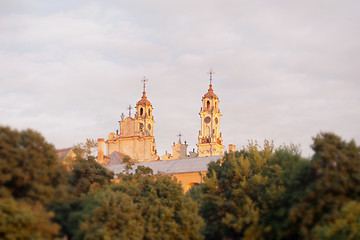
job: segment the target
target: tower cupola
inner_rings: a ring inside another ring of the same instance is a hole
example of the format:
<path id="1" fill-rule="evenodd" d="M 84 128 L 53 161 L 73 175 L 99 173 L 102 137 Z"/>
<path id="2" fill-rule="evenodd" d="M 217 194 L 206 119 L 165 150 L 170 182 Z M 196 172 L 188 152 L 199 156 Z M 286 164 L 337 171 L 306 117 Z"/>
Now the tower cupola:
<path id="1" fill-rule="evenodd" d="M 143 91 L 142 98 L 137 102 L 136 106 L 136 110 L 135 119 L 138 123 L 137 126 L 137 130 L 140 136 L 152 136 L 153 134 L 154 119 L 152 113 L 153 109 L 152 105 L 148 99 L 147 100 L 146 91 L 146 82 L 148 81 L 144 76 L 144 80 L 142 80 L 143 84 Z"/>
<path id="2" fill-rule="evenodd" d="M 143 94 L 141 99 L 137 102 L 136 107 L 138 107 L 140 105 L 145 107 L 148 106 L 152 106 L 150 102 L 147 98 L 145 89 L 145 85 L 144 87 Z"/>
<path id="3" fill-rule="evenodd" d="M 218 99 L 217 95 L 213 92 L 212 84 L 210 81 L 208 92 L 204 95 L 202 99 L 206 98 L 211 99 Z"/>
<path id="4" fill-rule="evenodd" d="M 211 156 L 218 155 L 222 155 L 224 146 L 223 145 L 222 135 L 220 131 L 220 119 L 222 115 L 219 108 L 219 99 L 213 90 L 212 85 L 212 78 L 214 73 L 210 69 L 210 82 L 208 92 L 202 97 L 202 101 L 203 105 L 200 111 L 201 123 L 201 130 L 199 131 L 198 142 L 198 153 L 199 157 Z"/>

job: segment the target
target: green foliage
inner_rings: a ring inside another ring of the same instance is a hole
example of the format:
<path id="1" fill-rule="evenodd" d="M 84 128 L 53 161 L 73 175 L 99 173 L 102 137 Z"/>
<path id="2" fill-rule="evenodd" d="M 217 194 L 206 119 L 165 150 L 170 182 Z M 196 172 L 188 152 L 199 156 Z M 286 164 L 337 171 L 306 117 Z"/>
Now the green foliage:
<path id="1" fill-rule="evenodd" d="M 250 142 L 249 146 L 241 151 L 228 154 L 219 162 L 210 164 L 208 174 L 202 189 L 200 212 L 206 222 L 205 235 L 207 239 L 219 239 L 224 238 L 237 239 L 358 239 L 358 217 L 350 209 L 356 212 L 359 206 L 360 188 L 360 155 L 359 148 L 353 141 L 347 142 L 332 133 L 321 133 L 315 137 L 312 147 L 315 152 L 311 161 L 303 160 L 295 146 L 285 146 L 275 149 L 267 141 L 262 149 L 255 143 Z"/>
<path id="2" fill-rule="evenodd" d="M 80 219 L 81 223 L 80 230 L 77 235 L 77 239 L 183 239 L 202 239 L 201 232 L 202 220 L 197 214 L 197 205 L 190 198 L 185 196 L 181 185 L 175 182 L 171 177 L 167 176 L 147 174 L 147 169 L 142 168 L 135 174 L 122 177 L 119 183 L 114 183 L 102 189 L 98 189 L 87 196 L 83 203 L 83 214 Z"/>
<path id="3" fill-rule="evenodd" d="M 102 187 L 110 183 L 113 179 L 114 174 L 95 161 L 94 157 L 90 156 L 87 159 L 81 158 L 74 160 L 74 164 L 72 170 L 67 175 L 67 188 L 68 190 L 64 197 L 53 202 L 49 207 L 55 214 L 54 221 L 62 226 L 61 231 L 62 234 L 70 237 L 74 236 L 75 232 L 78 231 L 78 222 L 83 213 L 82 201 L 86 194 L 92 189 L 98 187 Z"/>
<path id="4" fill-rule="evenodd" d="M 51 222 L 53 214 L 46 211 L 40 203 L 34 204 L 30 204 L 22 200 L 17 201 L 12 198 L 2 198 L 0 201 L 0 238 L 12 240 L 13 239 L 54 239 L 58 233 L 60 226 Z"/>
<path id="5" fill-rule="evenodd" d="M 187 197 L 188 196 L 200 206 L 200 204 L 202 200 L 203 186 L 205 185 L 198 185 L 191 187 L 186 193 Z"/>
<path id="6" fill-rule="evenodd" d="M 360 193 L 360 151 L 353 141 L 348 142 L 341 140 L 341 138 L 331 133 L 321 133 L 314 138 L 312 147 L 315 153 L 313 156 L 310 167 L 306 169 L 298 176 L 298 180 L 288 191 L 288 195 L 293 196 L 291 202 L 284 202 L 289 210 L 288 215 L 288 220 L 285 227 L 288 231 L 283 238 L 293 237 L 300 234 L 300 239 L 320 239 L 319 233 L 320 229 L 324 230 L 323 226 L 331 226 L 338 221 L 339 212 L 344 211 L 343 206 L 353 200 L 359 201 Z"/>
<path id="7" fill-rule="evenodd" d="M 298 171 L 299 166 L 306 162 L 301 158 L 297 147 L 292 145 L 290 147 L 284 146 L 274 150 L 274 145 L 266 140 L 262 148 L 255 142 L 250 142 L 248 146 L 241 151 L 227 154 L 218 162 L 209 164 L 209 171 L 202 187 L 203 194 L 201 197 L 200 214 L 206 221 L 205 235 L 207 239 L 220 239 L 224 238 L 233 239 L 259 239 L 264 237 L 272 228 L 270 218 L 273 208 L 277 206 L 278 202 L 282 197 L 288 184 L 288 180 L 292 178 L 294 173 Z"/>
<path id="8" fill-rule="evenodd" d="M 75 239 L 142 239 L 144 232 L 143 224 L 144 220 L 137 206 L 133 201 L 133 200 L 128 194 L 118 191 L 114 191 L 111 189 L 107 188 L 101 191 L 98 191 L 89 195 L 83 204 L 85 211 L 91 211 L 82 222 L 80 226 L 81 230 Z"/>
<path id="9" fill-rule="evenodd" d="M 124 173 L 118 174 L 118 182 L 113 182 L 113 174 L 96 162 L 90 152 L 95 142 L 89 140 L 84 144 L 77 145 L 74 149 L 76 157 L 71 163 L 71 167 L 66 172 L 57 160 L 55 150 L 39 133 L 31 130 L 19 131 L 0 126 L 0 239 L 53 239 L 57 237 L 66 237 L 70 239 L 203 239 L 247 239 L 360 239 L 360 149 L 353 141 L 347 142 L 332 133 L 321 133 L 312 139 L 314 154 L 311 161 L 301 158 L 297 145 L 283 146 L 275 149 L 272 143 L 265 141 L 263 148 L 255 142 L 250 142 L 248 146 L 240 151 L 226 154 L 221 160 L 209 164 L 209 170 L 203 184 L 193 188 L 185 195 L 180 184 L 170 176 L 156 174 L 149 168 L 141 166 L 133 170 L 134 162 L 125 157 L 126 168 Z"/>
<path id="10" fill-rule="evenodd" d="M 52 201 L 56 197 L 57 189 L 64 181 L 64 172 L 62 168 L 58 163 L 55 151 L 54 146 L 46 142 L 44 138 L 37 132 L 30 130 L 19 131 L 10 129 L 9 127 L 0 127 L 0 196 L 12 196 L 17 199 L 24 198 L 33 201 L 39 201 L 46 204 Z"/>
<path id="11" fill-rule="evenodd" d="M 53 212 L 55 213 L 55 215 L 52 220 L 61 226 L 60 233 L 61 236 L 65 236 L 71 240 L 75 233 L 78 229 L 78 224 L 79 216 L 78 218 L 79 213 L 82 209 L 81 204 L 81 198 L 77 198 L 75 199 L 71 198 L 71 199 L 56 201 L 50 204 L 48 208 Z"/>
<path id="12" fill-rule="evenodd" d="M 153 175 L 153 170 L 151 168 L 143 166 L 140 165 L 140 167 L 139 165 L 135 171 L 135 174 L 140 175 L 138 174 L 143 175 Z"/>
<path id="13" fill-rule="evenodd" d="M 337 240 L 353 240 L 360 239 L 360 201 L 350 201 L 345 203 L 341 209 L 339 214 L 338 214 L 333 222 L 329 222 L 325 225 L 317 226 L 315 230 L 320 238 L 320 239 Z"/>
<path id="14" fill-rule="evenodd" d="M 134 164 L 135 166 L 135 161 L 130 158 L 129 156 L 125 156 L 123 159 L 123 163 L 125 164 L 125 168 L 124 173 L 120 173 L 120 175 L 124 176 L 127 175 L 131 175 L 131 169 L 132 171 Z M 121 178 L 121 176 L 118 177 Z"/>
<path id="15" fill-rule="evenodd" d="M 86 159 L 82 158 L 76 160 L 72 170 L 69 176 L 69 183 L 73 188 L 75 192 L 73 193 L 77 196 L 81 196 L 80 195 L 89 191 L 92 186 L 97 185 L 103 185 L 110 182 L 113 178 L 114 174 L 106 169 L 101 165 L 97 163 L 94 157 L 91 156 Z"/>
<path id="16" fill-rule="evenodd" d="M 85 143 L 79 143 L 73 146 L 72 149 L 75 155 L 75 158 L 78 159 L 85 159 L 89 158 L 92 154 L 93 150 L 97 145 L 97 143 L 95 140 L 91 139 L 87 139 Z"/>

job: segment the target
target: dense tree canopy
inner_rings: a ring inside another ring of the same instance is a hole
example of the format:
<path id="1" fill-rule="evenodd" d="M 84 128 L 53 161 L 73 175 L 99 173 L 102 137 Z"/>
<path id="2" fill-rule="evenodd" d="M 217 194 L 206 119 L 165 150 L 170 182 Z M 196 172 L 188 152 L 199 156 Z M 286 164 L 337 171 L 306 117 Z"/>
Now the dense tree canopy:
<path id="1" fill-rule="evenodd" d="M 287 177 L 297 171 L 300 166 L 307 163 L 300 156 L 298 149 L 294 146 L 286 147 L 281 147 L 275 150 L 272 143 L 266 141 L 262 149 L 257 143 L 251 142 L 249 146 L 238 152 L 226 154 L 222 159 L 209 165 L 209 170 L 205 183 L 202 187 L 203 194 L 200 205 L 200 213 L 206 221 L 205 236 L 209 239 L 220 239 L 224 238 L 235 239 L 258 239 L 270 229 L 265 223 L 266 217 L 277 202 L 284 192 L 287 184 Z"/>
<path id="2" fill-rule="evenodd" d="M 72 162 L 71 167 L 66 174 L 67 179 L 67 183 L 65 187 L 67 190 L 66 194 L 60 198 L 52 202 L 49 207 L 55 214 L 54 220 L 63 227 L 61 229 L 61 234 L 65 235 L 70 238 L 73 237 L 78 230 L 78 221 L 82 214 L 81 212 L 83 207 L 82 203 L 87 194 L 90 190 L 98 187 L 101 188 L 110 183 L 113 179 L 114 174 L 96 162 L 93 156 L 84 157 L 85 155 L 76 155 L 76 158 L 71 160 Z"/>
<path id="3" fill-rule="evenodd" d="M 301 239 L 320 239 L 320 236 L 324 236 L 324 225 L 333 227 L 335 223 L 348 212 L 346 206 L 350 202 L 354 200 L 352 205 L 357 206 L 360 199 L 360 148 L 356 145 L 354 141 L 346 142 L 334 134 L 330 133 L 322 133 L 313 138 L 314 141 L 312 147 L 315 153 L 314 154 L 309 168 L 305 169 L 302 173 L 298 175 L 298 180 L 294 183 L 293 187 L 288 189 L 288 193 L 290 201 L 284 202 L 289 212 L 286 228 L 293 230 L 284 236 Z M 332 231 L 327 231 L 328 238 Z"/>
<path id="4" fill-rule="evenodd" d="M 359 211 L 360 183 L 360 149 L 353 141 L 347 142 L 332 133 L 322 133 L 314 137 L 313 147 L 314 154 L 311 160 L 302 159 L 297 149 L 293 146 L 274 149 L 271 143 L 266 142 L 262 148 L 253 143 L 239 152 L 226 154 L 222 159 L 215 163 L 211 163 L 205 183 L 201 188 L 201 194 L 194 191 L 193 195 L 200 204 L 200 214 L 205 219 L 206 225 L 204 234 L 207 239 L 350 239 L 357 239 L 360 234 L 359 225 L 359 219 L 354 212 Z M 349 208 L 353 208 L 353 212 Z"/>
<path id="5" fill-rule="evenodd" d="M 13 130 L 8 127 L 0 127 L 0 184 L 1 188 L 0 193 L 1 196 L 12 196 L 15 198 L 25 198 L 34 201 L 39 201 L 43 203 L 48 203 L 55 198 L 57 188 L 64 182 L 64 172 L 61 166 L 58 162 L 54 146 L 46 142 L 44 138 L 39 133 L 32 130 L 27 130 L 21 131 Z"/>
<path id="6" fill-rule="evenodd" d="M 154 174 L 151 169 L 141 166 L 133 170 L 134 162 L 129 159 L 125 159 L 127 166 L 124 173 L 119 174 L 114 181 L 114 174 L 96 162 L 90 151 L 95 142 L 89 141 L 85 144 L 78 144 L 74 149 L 76 157 L 68 164 L 58 160 L 53 145 L 49 144 L 39 133 L 31 130 L 18 131 L 5 127 L 0 127 L 0 239 L 7 239 L 102 239 L 296 239 L 360 239 L 360 147 L 353 141 L 348 142 L 331 133 L 321 133 L 314 137 L 312 147 L 315 153 L 310 160 L 302 158 L 297 147 L 292 145 L 275 148 L 271 142 L 266 141 L 262 147 L 255 142 L 250 142 L 248 146 L 237 152 L 226 153 L 221 160 L 209 164 L 207 175 L 203 183 L 184 194 L 181 185 L 171 176 Z"/>
<path id="7" fill-rule="evenodd" d="M 73 188 L 75 192 L 74 193 L 75 195 L 79 195 L 83 193 L 87 193 L 91 187 L 97 184 L 102 185 L 110 182 L 114 178 L 114 174 L 96 162 L 95 158 L 89 155 L 86 159 L 82 158 L 75 160 L 75 162 L 68 179 L 69 183 Z"/>
<path id="8" fill-rule="evenodd" d="M 347 201 L 342 207 L 340 211 L 336 216 L 335 220 L 322 225 L 317 226 L 315 230 L 320 239 L 339 240 L 345 240 L 349 239 L 351 240 L 360 239 L 360 201 Z"/>
<path id="9" fill-rule="evenodd" d="M 120 175 L 122 177 L 118 183 L 114 183 L 96 191 L 89 193 L 83 204 L 83 211 L 84 215 L 78 215 L 82 218 L 80 229 L 77 235 L 77 239 L 201 239 L 202 218 L 197 215 L 197 205 L 189 197 L 184 195 L 183 190 L 180 184 L 175 182 L 170 176 L 154 175 L 147 169 L 141 166 L 135 174 Z"/>
<path id="10" fill-rule="evenodd" d="M 56 236 L 61 227 L 51 221 L 54 214 L 46 209 L 47 205 L 62 194 L 63 187 L 65 183 L 65 173 L 56 156 L 54 146 L 46 142 L 44 138 L 38 133 L 32 130 L 27 130 L 21 131 L 13 130 L 8 127 L 0 127 L 0 239 L 50 239 Z"/>
<path id="11" fill-rule="evenodd" d="M 54 239 L 58 232 L 60 228 L 60 226 L 52 222 L 51 219 L 53 217 L 53 213 L 46 211 L 42 205 L 38 203 L 34 205 L 22 200 L 17 201 L 12 198 L 0 198 L 0 238 L 9 240 L 16 239 L 29 239 L 27 240 L 36 239 Z"/>

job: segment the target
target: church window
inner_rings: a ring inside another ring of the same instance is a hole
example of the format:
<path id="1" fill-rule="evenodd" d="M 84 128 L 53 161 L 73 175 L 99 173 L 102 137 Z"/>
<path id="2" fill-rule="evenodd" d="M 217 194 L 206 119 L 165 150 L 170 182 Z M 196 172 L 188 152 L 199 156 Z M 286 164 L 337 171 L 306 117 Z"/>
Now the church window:
<path id="1" fill-rule="evenodd" d="M 205 129 L 205 136 L 209 136 L 210 134 L 210 129 L 211 128 L 207 127 Z M 205 142 L 207 142 L 206 140 Z"/>
<path id="2" fill-rule="evenodd" d="M 215 118 L 215 123 L 218 124 L 218 118 Z"/>
<path id="3" fill-rule="evenodd" d="M 143 108 L 140 108 L 140 114 L 142 117 L 143 113 Z"/>
<path id="4" fill-rule="evenodd" d="M 151 130 L 151 124 L 148 124 L 148 130 Z"/>
<path id="5" fill-rule="evenodd" d="M 210 109 L 210 101 L 208 99 L 207 104 L 207 109 Z"/>
<path id="6" fill-rule="evenodd" d="M 142 132 L 143 131 L 144 125 L 145 124 L 141 123 L 139 124 L 139 128 Z"/>
<path id="7" fill-rule="evenodd" d="M 152 115 L 151 114 L 151 110 L 149 108 L 148 110 L 148 116 Z"/>

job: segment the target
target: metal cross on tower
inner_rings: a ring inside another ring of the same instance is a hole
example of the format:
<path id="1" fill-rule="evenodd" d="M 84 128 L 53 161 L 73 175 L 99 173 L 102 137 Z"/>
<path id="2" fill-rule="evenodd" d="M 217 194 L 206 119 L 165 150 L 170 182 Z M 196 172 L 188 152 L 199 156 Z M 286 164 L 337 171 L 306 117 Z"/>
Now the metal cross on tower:
<path id="1" fill-rule="evenodd" d="M 210 81 L 210 85 L 212 85 L 212 78 L 214 74 L 215 76 L 215 73 L 211 68 L 209 72 L 208 71 Z"/>
<path id="2" fill-rule="evenodd" d="M 178 135 L 177 136 L 179 137 L 179 141 L 181 144 L 181 137 L 183 136 L 180 131 Z"/>
<path id="3" fill-rule="evenodd" d="M 132 108 L 130 104 L 128 108 L 127 108 L 129 111 L 129 117 L 131 117 L 131 110 Z"/>
<path id="4" fill-rule="evenodd" d="M 125 116 L 123 112 L 121 115 L 121 121 L 124 121 Z"/>
<path id="5" fill-rule="evenodd" d="M 147 77 L 144 76 L 144 79 L 140 82 L 143 82 L 143 92 L 145 92 L 146 82 L 149 80 L 145 78 Z"/>

